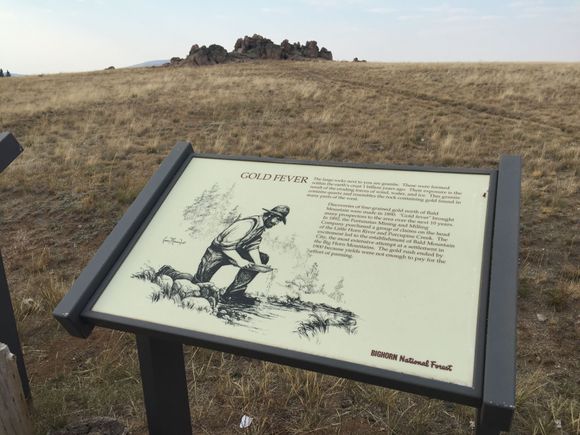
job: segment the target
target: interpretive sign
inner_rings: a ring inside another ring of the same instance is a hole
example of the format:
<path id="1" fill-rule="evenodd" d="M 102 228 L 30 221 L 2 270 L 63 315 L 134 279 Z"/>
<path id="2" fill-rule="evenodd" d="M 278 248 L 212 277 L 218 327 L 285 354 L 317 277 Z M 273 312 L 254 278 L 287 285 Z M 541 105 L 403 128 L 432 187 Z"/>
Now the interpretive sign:
<path id="1" fill-rule="evenodd" d="M 266 359 L 441 398 L 483 408 L 486 341 L 490 350 L 486 319 L 494 316 L 487 308 L 494 303 L 490 288 L 490 272 L 492 281 L 492 234 L 497 213 L 498 170 L 371 166 L 196 155 L 187 144 L 179 144 L 173 152 L 59 306 L 54 313 L 71 333 L 86 337 L 95 324 L 139 333 L 141 363 L 153 361 L 151 348 L 143 340 L 150 335 Z M 519 171 L 519 158 L 512 166 Z"/>
<path id="2" fill-rule="evenodd" d="M 477 319 L 482 271 L 483 246 L 490 175 L 325 167 L 216 159 L 199 157 L 191 160 L 147 227 L 90 309 L 93 315 L 106 314 L 160 324 L 342 360 L 472 387 L 475 361 Z"/>

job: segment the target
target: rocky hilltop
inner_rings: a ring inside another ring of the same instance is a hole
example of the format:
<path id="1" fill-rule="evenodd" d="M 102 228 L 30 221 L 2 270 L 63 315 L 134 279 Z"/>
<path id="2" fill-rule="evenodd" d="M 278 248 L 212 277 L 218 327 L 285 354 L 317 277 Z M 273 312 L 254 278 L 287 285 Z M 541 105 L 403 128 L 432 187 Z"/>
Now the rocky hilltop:
<path id="1" fill-rule="evenodd" d="M 279 44 L 276 44 L 271 40 L 260 35 L 255 34 L 252 36 L 246 36 L 237 40 L 234 46 L 234 50 L 229 52 L 223 47 L 217 44 L 213 44 L 207 47 L 194 44 L 191 48 L 187 57 L 183 59 L 178 57 L 172 58 L 168 66 L 198 66 L 237 62 L 244 62 L 256 60 L 300 60 L 313 59 L 332 60 L 332 52 L 323 47 L 319 49 L 318 45 L 316 41 L 308 41 L 303 45 L 299 42 L 291 43 L 286 39 Z"/>

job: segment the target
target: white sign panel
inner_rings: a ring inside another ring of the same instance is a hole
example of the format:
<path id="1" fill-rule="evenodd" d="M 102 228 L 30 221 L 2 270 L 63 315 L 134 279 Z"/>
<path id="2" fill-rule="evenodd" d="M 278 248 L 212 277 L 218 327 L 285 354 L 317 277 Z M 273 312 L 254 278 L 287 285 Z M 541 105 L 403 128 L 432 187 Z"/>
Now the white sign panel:
<path id="1" fill-rule="evenodd" d="M 272 346 L 469 387 L 473 385 L 477 321 L 489 175 L 317 166 L 194 157 L 94 305 L 92 311 Z"/>

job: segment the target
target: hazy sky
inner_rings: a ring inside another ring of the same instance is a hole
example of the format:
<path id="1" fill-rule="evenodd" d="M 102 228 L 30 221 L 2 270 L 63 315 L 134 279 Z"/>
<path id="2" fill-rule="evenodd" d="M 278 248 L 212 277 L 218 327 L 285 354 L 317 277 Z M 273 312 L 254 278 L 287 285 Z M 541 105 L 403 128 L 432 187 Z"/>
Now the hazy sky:
<path id="1" fill-rule="evenodd" d="M 237 37 L 258 33 L 278 43 L 283 39 L 303 42 L 314 39 L 331 50 L 335 59 L 351 60 L 355 57 L 376 61 L 580 61 L 580 0 L 467 1 L 337 0 L 279 0 L 204 1 L 156 0 L 0 0 L 0 68 L 24 74 L 102 69 L 110 65 L 119 67 L 176 56 L 184 57 L 192 44 L 219 44 L 231 51 Z"/>

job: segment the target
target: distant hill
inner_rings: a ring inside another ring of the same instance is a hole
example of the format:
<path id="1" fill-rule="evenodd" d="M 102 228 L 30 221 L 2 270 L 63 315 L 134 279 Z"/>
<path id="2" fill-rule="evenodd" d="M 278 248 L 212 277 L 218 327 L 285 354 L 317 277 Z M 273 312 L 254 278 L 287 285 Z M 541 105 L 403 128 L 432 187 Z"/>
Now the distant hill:
<path id="1" fill-rule="evenodd" d="M 169 58 L 164 60 L 156 60 L 148 61 L 138 64 L 127 67 L 130 68 L 135 68 L 154 67 L 161 66 L 165 64 L 170 62 Z"/>

